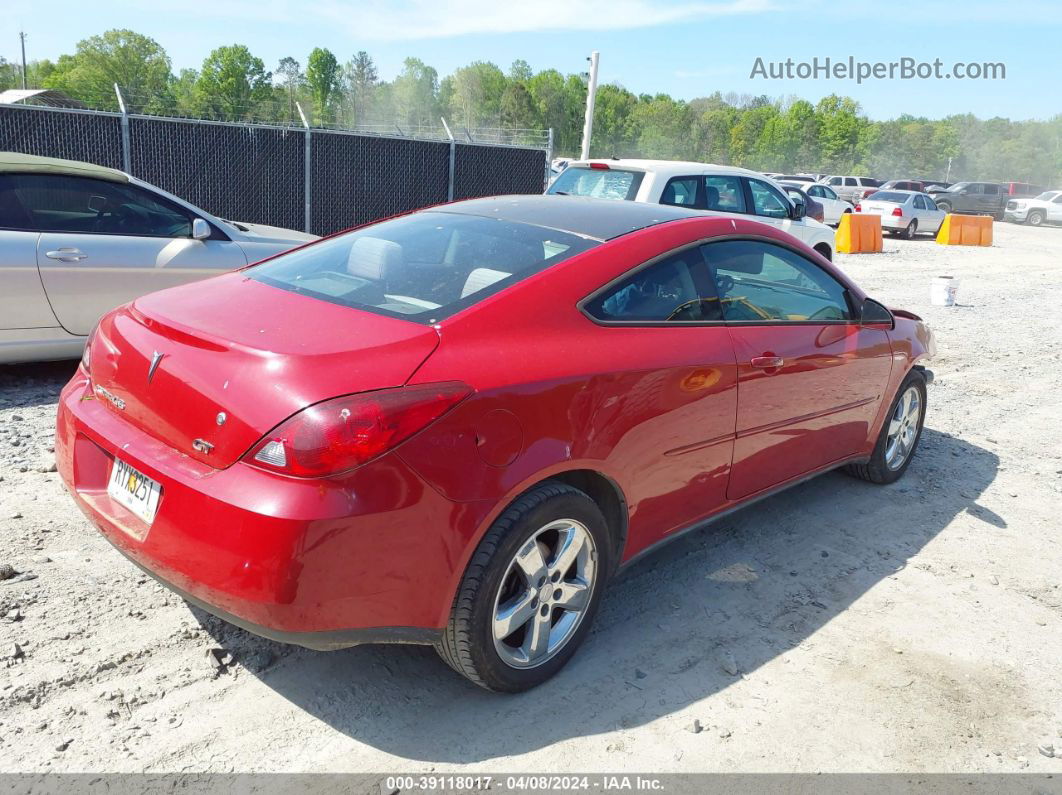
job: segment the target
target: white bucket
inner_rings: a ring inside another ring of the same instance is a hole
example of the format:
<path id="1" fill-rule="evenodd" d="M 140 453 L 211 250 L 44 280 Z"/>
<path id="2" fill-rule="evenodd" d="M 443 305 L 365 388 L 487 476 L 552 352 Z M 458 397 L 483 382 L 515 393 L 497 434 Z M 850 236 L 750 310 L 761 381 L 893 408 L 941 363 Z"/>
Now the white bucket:
<path id="1" fill-rule="evenodd" d="M 959 284 L 959 280 L 950 276 L 939 276 L 934 278 L 931 284 L 931 304 L 938 306 L 954 306 L 956 302 L 957 292 Z"/>

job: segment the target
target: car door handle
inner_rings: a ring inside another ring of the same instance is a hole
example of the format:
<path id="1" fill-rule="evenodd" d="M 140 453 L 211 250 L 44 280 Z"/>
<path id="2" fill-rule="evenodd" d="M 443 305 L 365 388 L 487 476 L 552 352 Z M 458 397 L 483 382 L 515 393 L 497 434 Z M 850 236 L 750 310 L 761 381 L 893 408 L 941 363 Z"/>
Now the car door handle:
<path id="1" fill-rule="evenodd" d="M 762 369 L 776 369 L 783 366 L 784 362 L 783 357 L 771 356 L 760 356 L 751 358 L 751 366 Z"/>
<path id="2" fill-rule="evenodd" d="M 76 262 L 89 256 L 76 248 L 61 248 L 59 249 L 46 252 L 46 256 L 49 258 L 66 262 Z"/>

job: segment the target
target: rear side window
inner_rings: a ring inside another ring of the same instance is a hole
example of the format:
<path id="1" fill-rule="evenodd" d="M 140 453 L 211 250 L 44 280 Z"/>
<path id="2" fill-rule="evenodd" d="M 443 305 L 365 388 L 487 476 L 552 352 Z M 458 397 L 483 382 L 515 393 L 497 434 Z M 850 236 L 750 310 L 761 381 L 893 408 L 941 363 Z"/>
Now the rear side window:
<path id="1" fill-rule="evenodd" d="M 999 195 L 1000 189 L 998 185 L 990 184 L 985 184 L 983 187 L 983 191 L 985 195 Z"/>
<path id="2" fill-rule="evenodd" d="M 740 180 L 737 176 L 721 175 L 714 175 L 704 177 L 706 209 L 727 212 L 746 213 L 747 209 Z"/>
<path id="3" fill-rule="evenodd" d="M 547 190 L 548 194 L 569 195 L 621 200 L 634 200 L 644 176 L 644 172 L 576 166 L 567 168 L 554 181 Z"/>
<path id="4" fill-rule="evenodd" d="M 606 322 L 658 323 L 663 322 L 717 321 L 722 320 L 719 304 L 704 270 L 703 259 L 698 248 L 694 247 L 642 268 L 589 301 L 584 308 L 593 317 Z"/>
<path id="5" fill-rule="evenodd" d="M 528 276 L 597 245 L 595 241 L 543 227 L 442 211 L 422 212 L 369 226 L 280 256 L 245 271 L 249 277 L 269 285 L 333 303 L 430 324 L 451 315 Z"/>
<path id="6" fill-rule="evenodd" d="M 161 237 L 191 237 L 191 218 L 186 212 L 134 185 L 80 177 L 34 174 L 10 175 L 15 185 L 15 192 L 37 230 L 55 232 Z"/>
<path id="7" fill-rule="evenodd" d="M 844 177 L 844 185 L 852 187 L 859 185 L 856 179 L 852 177 Z"/>
<path id="8" fill-rule="evenodd" d="M 715 282 L 726 322 L 761 324 L 780 322 L 842 322 L 852 317 L 845 287 L 816 265 L 793 251 L 771 243 L 749 240 L 734 240 L 705 244 L 701 249 Z"/>
<path id="9" fill-rule="evenodd" d="M 689 207 L 698 207 L 698 186 L 701 178 L 694 176 L 689 177 L 680 177 L 669 180 L 662 193 L 660 203 L 671 205 Z"/>
<path id="10" fill-rule="evenodd" d="M 36 231 L 36 228 L 22 204 L 16 191 L 15 177 L 8 175 L 0 175 L 0 229 L 23 231 Z"/>

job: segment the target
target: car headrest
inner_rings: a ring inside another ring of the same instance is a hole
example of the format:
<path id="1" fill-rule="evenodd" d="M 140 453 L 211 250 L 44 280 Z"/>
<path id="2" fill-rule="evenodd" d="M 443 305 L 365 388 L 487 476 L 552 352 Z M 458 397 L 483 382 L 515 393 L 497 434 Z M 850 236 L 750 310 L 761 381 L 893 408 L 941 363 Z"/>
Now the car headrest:
<path id="1" fill-rule="evenodd" d="M 717 209 L 719 206 L 720 198 L 720 194 L 718 189 L 712 186 L 705 186 L 706 198 L 706 204 L 709 209 Z"/>
<path id="2" fill-rule="evenodd" d="M 404 263 L 403 247 L 395 242 L 373 237 L 362 236 L 355 239 L 349 251 L 347 269 L 351 275 L 375 281 L 386 281 L 390 275 Z"/>
<path id="3" fill-rule="evenodd" d="M 512 275 L 510 273 L 488 268 L 475 268 L 469 274 L 462 290 L 461 297 L 464 298 L 495 283 Z"/>

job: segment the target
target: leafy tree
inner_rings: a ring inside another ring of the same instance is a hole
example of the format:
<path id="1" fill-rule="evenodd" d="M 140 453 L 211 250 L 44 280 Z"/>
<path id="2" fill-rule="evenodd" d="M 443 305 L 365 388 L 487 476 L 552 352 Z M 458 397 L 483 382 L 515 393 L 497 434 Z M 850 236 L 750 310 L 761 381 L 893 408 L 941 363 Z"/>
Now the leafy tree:
<path id="1" fill-rule="evenodd" d="M 339 88 L 341 74 L 339 64 L 334 54 L 329 50 L 322 48 L 315 48 L 310 54 L 308 59 L 305 77 L 305 81 L 318 116 L 322 120 L 327 117 L 329 101 Z"/>
<path id="2" fill-rule="evenodd" d="M 289 121 L 293 121 L 298 117 L 295 105 L 297 93 L 305 81 L 299 62 L 290 56 L 281 59 L 274 74 L 286 97 L 288 113 L 287 117 Z"/>
<path id="3" fill-rule="evenodd" d="M 114 89 L 115 84 L 120 85 L 127 108 L 132 112 L 142 111 L 164 99 L 171 76 L 171 64 L 165 50 L 152 38 L 124 29 L 114 29 L 78 42 L 74 55 L 61 55 L 58 63 L 42 80 L 44 87 L 58 90 L 100 109 L 118 110 L 118 104 Z"/>
<path id="4" fill-rule="evenodd" d="M 235 120 L 255 117 L 259 104 L 268 100 L 271 96 L 270 85 L 271 74 L 266 71 L 262 60 L 252 55 L 243 44 L 218 47 L 205 59 L 195 84 L 196 103 L 203 111 L 222 119 Z"/>
<path id="5" fill-rule="evenodd" d="M 393 89 L 396 120 L 400 125 L 415 126 L 435 126 L 438 122 L 437 104 L 438 86 L 438 76 L 436 70 L 416 58 L 405 58 L 403 70 L 394 82 Z"/>
<path id="6" fill-rule="evenodd" d="M 378 81 L 378 74 L 375 64 L 367 52 L 360 50 L 344 68 L 345 85 L 349 100 L 353 110 L 352 116 L 357 123 L 362 123 L 368 120 L 372 114 L 372 104 L 375 91 Z"/>
<path id="7" fill-rule="evenodd" d="M 456 70 L 453 76 L 453 92 L 450 102 L 450 112 L 457 121 L 466 128 L 499 126 L 500 120 L 500 100 L 506 84 L 505 74 L 493 63 L 478 61 Z"/>

